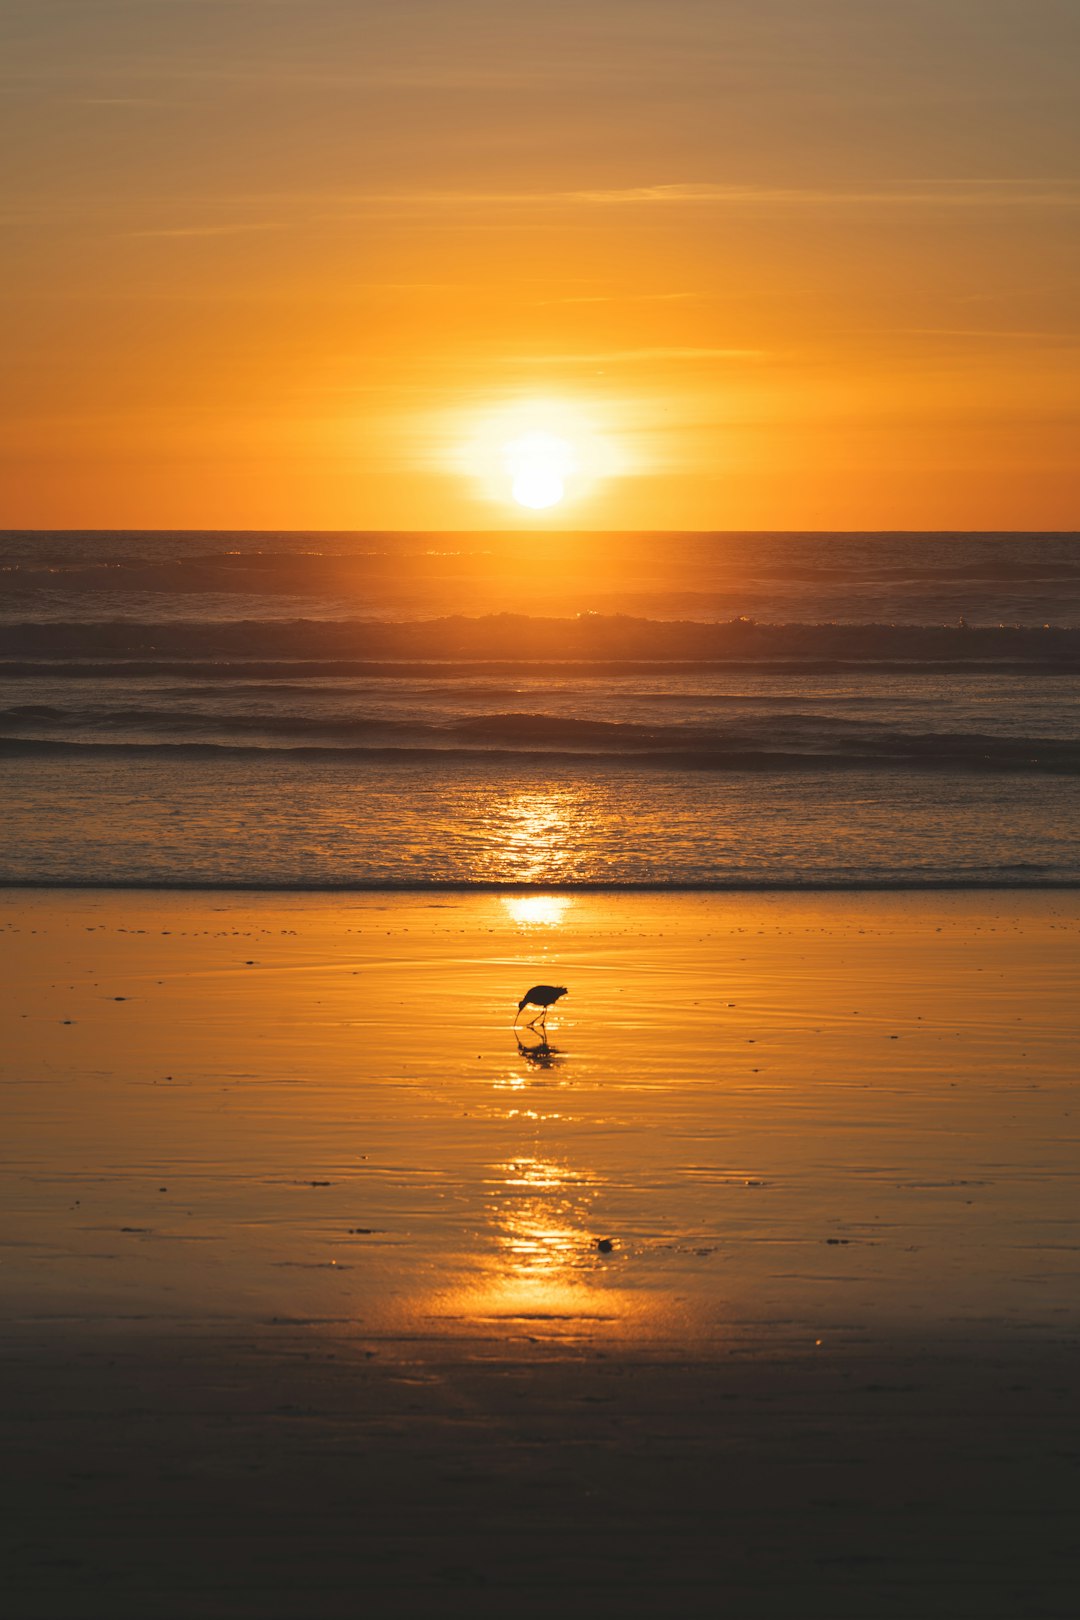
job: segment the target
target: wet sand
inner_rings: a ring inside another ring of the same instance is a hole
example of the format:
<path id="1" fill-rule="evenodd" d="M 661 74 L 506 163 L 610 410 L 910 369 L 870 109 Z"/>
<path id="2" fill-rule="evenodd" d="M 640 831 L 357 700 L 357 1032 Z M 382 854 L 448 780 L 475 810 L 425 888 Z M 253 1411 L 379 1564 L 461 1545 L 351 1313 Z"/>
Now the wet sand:
<path id="1" fill-rule="evenodd" d="M 292 897 L 11 893 L 0 900 L 5 969 L 2 1396 L 7 1482 L 2 1534 L 14 1616 L 288 1616 L 589 1613 L 867 1616 L 1065 1615 L 1075 1612 L 1080 1221 L 1075 1006 L 1080 904 L 1072 895 L 1001 893 L 861 896 Z M 517 997 L 538 980 L 569 985 L 544 1045 L 509 1028 Z"/>

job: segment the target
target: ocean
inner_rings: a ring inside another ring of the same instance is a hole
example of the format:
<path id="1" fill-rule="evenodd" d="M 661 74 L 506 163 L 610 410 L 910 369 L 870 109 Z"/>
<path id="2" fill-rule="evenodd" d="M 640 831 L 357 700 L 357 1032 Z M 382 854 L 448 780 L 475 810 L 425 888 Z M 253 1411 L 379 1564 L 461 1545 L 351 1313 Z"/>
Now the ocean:
<path id="1" fill-rule="evenodd" d="M 0 536 L 0 759 L 4 821 L 0 883 L 44 886 L 331 889 L 472 887 L 809 888 L 1080 885 L 1080 535 L 580 534 L 536 532 L 504 534 L 11 532 Z"/>

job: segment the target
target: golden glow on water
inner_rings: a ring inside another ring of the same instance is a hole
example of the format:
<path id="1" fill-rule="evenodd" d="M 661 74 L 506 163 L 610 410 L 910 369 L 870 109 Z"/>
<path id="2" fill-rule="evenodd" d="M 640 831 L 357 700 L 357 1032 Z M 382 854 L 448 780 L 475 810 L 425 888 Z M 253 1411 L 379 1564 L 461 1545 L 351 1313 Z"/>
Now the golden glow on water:
<path id="1" fill-rule="evenodd" d="M 502 904 L 513 921 L 520 925 L 533 925 L 549 927 L 558 926 L 563 920 L 568 908 L 574 903 L 569 896 L 511 896 L 503 898 Z"/>
<path id="2" fill-rule="evenodd" d="M 576 853 L 581 844 L 581 826 L 596 815 L 588 809 L 586 797 L 571 784 L 548 791 L 526 790 L 490 796 L 480 830 L 484 846 L 498 851 L 485 875 L 527 884 L 574 875 Z M 552 911 L 544 921 L 557 921 Z M 539 916 L 523 920 L 539 921 Z"/>

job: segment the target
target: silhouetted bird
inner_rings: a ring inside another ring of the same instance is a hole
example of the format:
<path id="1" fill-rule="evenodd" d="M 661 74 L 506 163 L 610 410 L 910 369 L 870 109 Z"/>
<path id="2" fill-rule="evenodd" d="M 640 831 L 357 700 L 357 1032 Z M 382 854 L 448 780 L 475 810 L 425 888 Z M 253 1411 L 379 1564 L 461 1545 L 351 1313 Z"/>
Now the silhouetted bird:
<path id="1" fill-rule="evenodd" d="M 518 1017 L 527 1006 L 535 1006 L 540 1010 L 534 1019 L 526 1021 L 527 1025 L 532 1025 L 539 1021 L 545 1020 L 550 1007 L 568 993 L 566 987 L 561 987 L 542 984 L 529 989 L 518 1005 Z"/>

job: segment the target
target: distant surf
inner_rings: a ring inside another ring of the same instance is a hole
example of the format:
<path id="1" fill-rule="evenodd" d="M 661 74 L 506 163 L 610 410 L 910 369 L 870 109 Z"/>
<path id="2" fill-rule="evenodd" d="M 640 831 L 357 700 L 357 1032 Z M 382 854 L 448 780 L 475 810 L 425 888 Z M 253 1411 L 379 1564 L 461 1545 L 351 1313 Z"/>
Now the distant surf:
<path id="1" fill-rule="evenodd" d="M 0 749 L 5 823 L 0 882 L 148 886 L 327 888 L 472 886 L 707 888 L 1070 885 L 1080 880 L 1080 543 L 1076 536 L 744 535 L 176 535 L 139 533 L 0 535 Z"/>
<path id="2" fill-rule="evenodd" d="M 586 614 L 568 618 L 549 618 L 510 613 L 477 617 L 457 616 L 407 621 L 319 620 L 9 622 L 0 625 L 0 660 L 9 661 L 9 672 L 59 660 L 106 660 L 115 675 L 125 672 L 121 660 L 158 666 L 188 661 L 229 665 L 256 661 L 285 675 L 298 663 L 321 665 L 326 673 L 375 669 L 389 662 L 449 666 L 548 667 L 561 664 L 652 664 L 748 667 L 773 663 L 825 672 L 851 665 L 964 666 L 1007 664 L 1080 672 L 1080 628 L 1066 626 L 893 624 L 704 622 Z"/>

